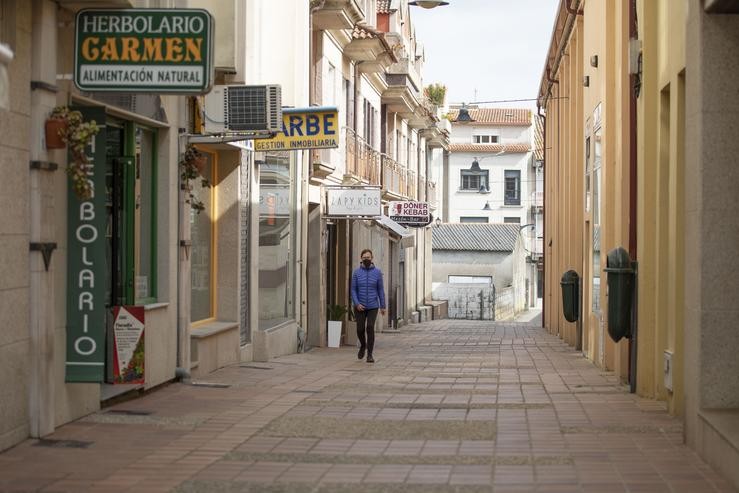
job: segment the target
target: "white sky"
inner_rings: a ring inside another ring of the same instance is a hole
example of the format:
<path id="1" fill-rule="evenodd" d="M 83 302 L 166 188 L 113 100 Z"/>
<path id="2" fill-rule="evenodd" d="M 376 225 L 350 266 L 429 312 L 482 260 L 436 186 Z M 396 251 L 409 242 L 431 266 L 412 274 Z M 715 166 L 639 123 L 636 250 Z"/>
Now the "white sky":
<path id="1" fill-rule="evenodd" d="M 449 5 L 432 9 L 411 7 L 411 18 L 419 40 L 425 47 L 426 62 L 423 73 L 424 85 L 439 82 L 447 86 L 447 103 L 532 98 L 536 98 L 559 0 L 449 0 Z M 535 108 L 536 102 L 509 103 L 497 106 Z"/>

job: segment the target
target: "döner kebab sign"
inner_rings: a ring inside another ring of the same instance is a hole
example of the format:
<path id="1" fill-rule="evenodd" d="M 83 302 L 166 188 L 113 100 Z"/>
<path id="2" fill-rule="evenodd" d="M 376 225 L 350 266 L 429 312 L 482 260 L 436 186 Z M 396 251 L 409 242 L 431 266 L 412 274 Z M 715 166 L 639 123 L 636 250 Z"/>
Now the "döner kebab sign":
<path id="1" fill-rule="evenodd" d="M 74 83 L 82 91 L 126 91 L 164 93 L 192 93 L 199 94 L 208 92 L 213 80 L 213 19 L 207 11 L 199 9 L 85 9 L 78 13 L 76 19 Z"/>
<path id="2" fill-rule="evenodd" d="M 390 219 L 403 226 L 416 227 L 422 227 L 430 224 L 431 220 L 429 205 L 427 202 L 405 201 L 390 201 L 388 207 L 388 215 Z"/>

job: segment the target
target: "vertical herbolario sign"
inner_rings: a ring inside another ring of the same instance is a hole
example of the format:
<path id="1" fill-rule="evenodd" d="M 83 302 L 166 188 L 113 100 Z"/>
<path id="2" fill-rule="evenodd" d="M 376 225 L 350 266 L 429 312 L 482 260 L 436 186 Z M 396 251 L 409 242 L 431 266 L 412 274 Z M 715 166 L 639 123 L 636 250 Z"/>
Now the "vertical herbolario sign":
<path id="1" fill-rule="evenodd" d="M 213 80 L 213 18 L 207 11 L 199 9 L 84 9 L 76 15 L 74 83 L 82 91 L 121 91 L 167 93 L 205 93 L 209 91 Z"/>
<path id="2" fill-rule="evenodd" d="M 101 107 L 77 107 L 85 121 L 95 120 L 102 129 L 91 141 L 85 153 L 92 159 L 87 169 L 88 180 L 92 181 L 92 198 L 85 200 L 78 199 L 70 184 L 68 195 L 67 269 L 67 337 L 66 382 L 103 382 L 105 378 L 106 334 L 106 284 L 109 280 L 106 264 L 106 151 L 105 110 Z"/>

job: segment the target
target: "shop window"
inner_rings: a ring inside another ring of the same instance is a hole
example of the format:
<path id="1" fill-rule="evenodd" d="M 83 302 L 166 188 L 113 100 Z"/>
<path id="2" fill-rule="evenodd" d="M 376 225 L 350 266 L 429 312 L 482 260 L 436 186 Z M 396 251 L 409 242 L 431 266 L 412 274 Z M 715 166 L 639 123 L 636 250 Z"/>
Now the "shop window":
<path id="1" fill-rule="evenodd" d="M 600 312 L 600 296 L 601 264 L 600 254 L 601 234 L 601 189 L 602 131 L 600 127 L 594 132 L 592 172 L 593 177 L 592 182 L 592 310 L 595 312 Z"/>
<path id="2" fill-rule="evenodd" d="M 520 205 L 521 184 L 520 181 L 520 170 L 505 170 L 504 201 L 504 205 Z"/>
<path id="3" fill-rule="evenodd" d="M 294 171 L 296 167 L 296 154 L 292 152 L 276 152 L 256 155 L 259 168 L 259 284 L 259 329 L 266 329 L 294 319 L 294 257 L 295 245 L 294 221 L 295 187 L 291 186 L 295 182 Z"/>
<path id="4" fill-rule="evenodd" d="M 208 320 L 216 318 L 214 299 L 215 295 L 215 277 L 214 246 L 216 222 L 215 209 L 215 187 L 203 187 L 201 181 L 193 180 L 190 184 L 194 196 L 202 202 L 204 209 L 199 213 L 190 207 L 191 245 L 190 261 L 191 267 L 191 321 L 195 322 Z M 201 173 L 211 184 L 216 183 L 215 176 L 217 161 L 216 154 L 199 149 L 208 159 Z"/>
<path id="5" fill-rule="evenodd" d="M 129 122 L 111 120 L 106 123 L 106 201 L 108 205 L 107 254 L 108 263 L 111 267 L 111 279 L 108 296 L 110 305 L 141 305 L 157 301 L 157 257 L 156 253 L 157 237 L 156 211 L 157 197 L 156 191 L 157 163 L 156 156 L 157 140 L 155 131 Z"/>

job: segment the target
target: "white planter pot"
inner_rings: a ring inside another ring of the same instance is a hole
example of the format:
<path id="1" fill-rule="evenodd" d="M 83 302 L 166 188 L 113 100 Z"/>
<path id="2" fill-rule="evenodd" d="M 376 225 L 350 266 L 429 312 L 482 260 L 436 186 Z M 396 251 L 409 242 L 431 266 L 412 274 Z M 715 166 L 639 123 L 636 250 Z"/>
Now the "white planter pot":
<path id="1" fill-rule="evenodd" d="M 328 321 L 328 347 L 332 348 L 336 348 L 340 347 L 341 334 L 342 326 L 342 321 Z"/>

